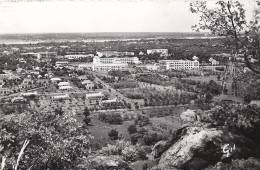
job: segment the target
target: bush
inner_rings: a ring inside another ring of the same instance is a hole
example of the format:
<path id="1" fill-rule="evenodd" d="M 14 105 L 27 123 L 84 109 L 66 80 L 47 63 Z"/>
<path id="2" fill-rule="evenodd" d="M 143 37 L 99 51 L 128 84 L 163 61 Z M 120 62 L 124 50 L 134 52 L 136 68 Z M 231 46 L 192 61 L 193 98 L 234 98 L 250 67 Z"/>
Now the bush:
<path id="1" fill-rule="evenodd" d="M 85 108 L 83 113 L 84 117 L 83 121 L 84 121 L 86 125 L 89 125 L 90 121 L 91 123 L 91 118 L 88 116 L 90 116 L 90 112 L 88 108 L 87 107 Z"/>
<path id="2" fill-rule="evenodd" d="M 157 142 L 163 139 L 162 136 L 157 134 L 158 133 L 153 132 L 152 133 L 148 133 L 143 136 L 143 141 L 145 145 L 153 145 Z"/>
<path id="3" fill-rule="evenodd" d="M 100 113 L 99 116 L 99 120 L 100 120 L 107 123 L 114 124 L 122 124 L 123 120 L 121 115 L 118 113 L 112 113 L 108 114 L 104 113 Z"/>
<path id="4" fill-rule="evenodd" d="M 119 139 L 119 134 L 117 130 L 116 129 L 112 129 L 108 134 L 108 136 L 109 136 L 111 140 L 115 140 Z"/>
<path id="5" fill-rule="evenodd" d="M 82 120 L 84 121 L 86 125 L 89 125 L 91 121 L 91 118 L 90 117 L 86 117 Z"/>
<path id="6" fill-rule="evenodd" d="M 128 128 L 128 130 L 129 134 L 133 134 L 137 132 L 137 130 L 136 125 L 130 125 Z"/>
<path id="7" fill-rule="evenodd" d="M 146 154 L 145 150 L 140 148 L 140 146 L 131 145 L 130 142 L 122 140 L 117 140 L 114 145 L 109 144 L 101 149 L 100 153 L 104 154 L 108 156 L 113 155 L 121 155 L 125 161 L 130 161 L 132 162 L 137 160 L 138 159 L 142 159 L 142 160 L 146 159 Z"/>
<path id="8" fill-rule="evenodd" d="M 145 126 L 151 123 L 150 122 L 150 121 L 148 117 L 143 115 L 138 115 L 136 121 L 135 119 L 135 124 L 141 127 Z"/>
<path id="9" fill-rule="evenodd" d="M 131 146 L 125 147 L 122 151 L 122 155 L 124 159 L 124 160 L 129 161 L 135 161 L 137 159 L 138 153 L 138 152 L 135 146 L 133 145 L 129 145 Z"/>

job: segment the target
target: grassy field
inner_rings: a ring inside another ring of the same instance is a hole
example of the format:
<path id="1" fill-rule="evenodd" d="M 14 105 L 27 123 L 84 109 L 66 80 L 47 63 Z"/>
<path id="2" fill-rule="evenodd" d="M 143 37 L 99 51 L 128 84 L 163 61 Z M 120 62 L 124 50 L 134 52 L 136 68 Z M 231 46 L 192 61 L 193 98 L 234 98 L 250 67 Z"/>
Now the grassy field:
<path id="1" fill-rule="evenodd" d="M 94 138 L 95 139 L 91 140 L 91 143 L 100 146 L 104 146 L 109 143 L 113 143 L 114 142 L 110 140 L 108 134 L 112 129 L 116 129 L 119 133 L 119 135 L 123 138 L 127 140 L 129 140 L 129 136 L 130 137 L 127 130 L 128 126 L 134 123 L 134 121 L 124 121 L 123 124 L 119 125 L 112 125 L 108 123 L 105 123 L 97 119 L 99 118 L 95 117 L 91 119 L 91 125 L 88 127 L 89 131 Z"/>
<path id="2" fill-rule="evenodd" d="M 127 140 L 130 140 L 130 136 L 127 129 L 128 129 L 129 125 L 135 124 L 134 123 L 134 119 L 125 121 L 120 125 L 114 125 L 107 123 L 105 123 L 99 120 L 97 115 L 96 115 L 92 117 L 90 126 L 88 126 L 89 131 L 94 138 L 91 140 L 91 144 L 96 146 L 98 148 L 104 146 L 109 143 L 114 143 L 109 138 L 108 134 L 112 129 L 116 129 L 119 133 L 121 137 Z M 150 117 L 149 113 L 147 113 L 149 117 L 151 123 L 144 128 L 149 129 L 152 131 L 157 131 L 164 134 L 170 132 L 168 131 L 173 131 L 179 128 L 182 124 L 179 118 L 179 114 L 183 111 L 183 108 L 175 107 L 177 108 L 170 109 L 171 113 L 167 115 L 158 117 L 154 115 L 163 110 L 159 109 L 154 110 L 154 111 L 153 117 Z M 125 112 L 127 113 L 122 113 L 125 114 L 134 114 L 129 112 Z M 149 110 L 149 112 L 153 112 L 152 110 Z M 139 110 L 137 112 L 140 114 Z"/>

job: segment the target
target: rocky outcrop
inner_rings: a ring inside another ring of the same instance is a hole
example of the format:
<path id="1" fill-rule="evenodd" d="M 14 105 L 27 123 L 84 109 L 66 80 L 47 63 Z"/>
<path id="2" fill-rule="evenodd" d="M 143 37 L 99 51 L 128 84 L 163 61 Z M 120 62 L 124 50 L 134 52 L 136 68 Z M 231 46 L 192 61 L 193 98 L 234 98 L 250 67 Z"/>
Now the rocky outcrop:
<path id="1" fill-rule="evenodd" d="M 172 138 L 168 141 L 161 141 L 154 145 L 152 152 L 154 159 L 159 159 L 159 164 L 155 169 L 165 170 L 184 169 L 190 169 L 199 170 L 215 164 L 218 162 L 228 162 L 232 159 L 240 159 L 244 158 L 253 157 L 258 154 L 257 149 L 256 149 L 258 145 L 247 137 L 241 134 L 241 132 L 237 133 L 228 131 L 222 128 L 222 129 L 211 128 L 204 124 L 197 124 L 197 126 L 193 126 L 187 125 L 179 129 L 172 134 Z"/>
<path id="2" fill-rule="evenodd" d="M 163 170 L 182 169 L 201 169 L 207 167 L 211 163 L 220 159 L 221 155 L 219 146 L 214 142 L 218 140 L 222 135 L 222 131 L 213 128 L 209 129 L 201 127 L 187 127 L 182 130 L 185 130 L 185 134 L 179 137 L 175 143 L 165 152 L 162 155 L 159 162 L 158 168 Z"/>
<path id="3" fill-rule="evenodd" d="M 154 159 L 160 157 L 160 156 L 165 150 L 168 146 L 168 142 L 166 141 L 161 141 L 157 142 L 152 148 L 152 152 L 151 153 L 152 159 Z"/>

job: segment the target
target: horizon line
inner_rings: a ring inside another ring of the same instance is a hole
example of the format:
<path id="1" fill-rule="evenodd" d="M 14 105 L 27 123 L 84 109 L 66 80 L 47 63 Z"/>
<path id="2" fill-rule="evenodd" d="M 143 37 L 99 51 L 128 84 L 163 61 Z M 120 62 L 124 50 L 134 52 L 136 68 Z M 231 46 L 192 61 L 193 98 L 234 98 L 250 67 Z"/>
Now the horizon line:
<path id="1" fill-rule="evenodd" d="M 0 31 L 0 35 L 10 35 L 27 34 L 87 34 L 85 33 L 89 34 L 106 33 L 190 33 L 207 34 L 211 32 L 204 32 L 190 31 L 186 31 L 188 32 L 184 31 L 182 32 L 176 31 L 168 32 L 160 31 L 162 32 L 158 31 L 147 31 L 143 32 L 145 31 L 139 32 L 140 31 L 133 32 L 129 31 L 123 32 L 119 31 L 121 32 L 116 32 L 110 31 L 112 32 L 107 31 L 109 32 L 20 32 L 14 33 L 16 32 L 12 33 L 1 33 Z"/>

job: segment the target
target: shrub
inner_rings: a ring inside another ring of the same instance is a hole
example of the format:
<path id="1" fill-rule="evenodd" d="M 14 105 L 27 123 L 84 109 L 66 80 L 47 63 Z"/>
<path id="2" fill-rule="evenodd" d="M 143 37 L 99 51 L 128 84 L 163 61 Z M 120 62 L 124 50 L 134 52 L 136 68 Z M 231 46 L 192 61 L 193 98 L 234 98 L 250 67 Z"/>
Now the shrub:
<path id="1" fill-rule="evenodd" d="M 113 155 L 121 155 L 125 161 L 130 161 L 132 162 L 137 160 L 138 159 L 146 159 L 146 154 L 145 150 L 140 148 L 140 146 L 131 145 L 130 142 L 122 140 L 117 140 L 114 145 L 109 144 L 101 149 L 100 153 L 104 154 L 108 156 Z"/>
<path id="2" fill-rule="evenodd" d="M 124 159 L 124 160 L 129 161 L 135 161 L 137 159 L 138 153 L 138 152 L 135 146 L 131 145 L 127 147 L 125 147 L 122 151 L 122 155 Z"/>
<path id="3" fill-rule="evenodd" d="M 119 134 L 117 130 L 116 129 L 112 129 L 108 134 L 108 136 L 109 136 L 111 140 L 115 140 L 119 139 Z"/>
<path id="4" fill-rule="evenodd" d="M 141 127 L 145 126 L 151 123 L 150 122 L 150 121 L 148 117 L 143 115 L 138 115 L 136 121 L 135 119 L 135 124 Z"/>
<path id="5" fill-rule="evenodd" d="M 133 134 L 137 132 L 137 130 L 136 125 L 130 125 L 128 128 L 128 130 L 129 134 Z"/>
<path id="6" fill-rule="evenodd" d="M 107 123 L 114 124 L 122 124 L 123 120 L 121 115 L 119 114 L 121 113 L 109 113 L 111 114 L 104 113 L 100 113 L 99 116 L 99 120 L 100 120 Z"/>
<path id="7" fill-rule="evenodd" d="M 152 133 L 148 133 L 143 136 L 143 140 L 144 144 L 148 145 L 152 145 L 161 140 L 162 140 L 162 136 L 157 134 L 158 133 L 153 132 Z"/>

